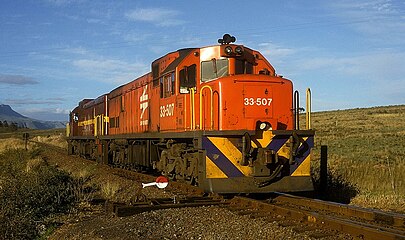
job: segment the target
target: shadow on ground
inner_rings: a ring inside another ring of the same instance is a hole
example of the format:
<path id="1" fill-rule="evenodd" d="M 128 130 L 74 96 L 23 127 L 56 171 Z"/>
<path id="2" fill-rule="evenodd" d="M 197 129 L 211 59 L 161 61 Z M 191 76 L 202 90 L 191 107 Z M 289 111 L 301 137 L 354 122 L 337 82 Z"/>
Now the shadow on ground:
<path id="1" fill-rule="evenodd" d="M 351 200 L 359 193 L 357 186 L 345 180 L 341 175 L 337 175 L 328 171 L 327 178 L 327 183 L 324 189 L 321 188 L 321 183 L 319 178 L 313 178 L 314 186 L 315 189 L 314 196 L 316 198 L 327 201 L 331 201 L 340 203 L 349 204 Z"/>

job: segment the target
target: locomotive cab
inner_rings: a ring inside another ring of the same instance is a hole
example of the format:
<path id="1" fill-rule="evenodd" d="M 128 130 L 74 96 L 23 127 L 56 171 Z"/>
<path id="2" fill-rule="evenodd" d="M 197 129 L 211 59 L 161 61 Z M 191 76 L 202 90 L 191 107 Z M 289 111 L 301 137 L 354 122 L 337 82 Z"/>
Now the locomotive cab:
<path id="1" fill-rule="evenodd" d="M 200 50 L 201 69 L 200 94 L 200 125 L 195 126 L 204 130 L 211 130 L 203 137 L 202 148 L 206 149 L 205 174 L 203 184 L 208 191 L 221 192 L 256 192 L 283 191 L 308 191 L 313 189 L 310 177 L 310 152 L 313 146 L 314 130 L 296 130 L 293 103 L 293 86 L 290 80 L 277 76 L 273 67 L 260 53 L 243 46 L 220 40 L 221 45 L 204 48 Z M 221 131 L 220 137 L 216 134 Z M 217 93 L 216 97 L 212 92 Z M 214 114 L 210 113 L 211 108 Z"/>

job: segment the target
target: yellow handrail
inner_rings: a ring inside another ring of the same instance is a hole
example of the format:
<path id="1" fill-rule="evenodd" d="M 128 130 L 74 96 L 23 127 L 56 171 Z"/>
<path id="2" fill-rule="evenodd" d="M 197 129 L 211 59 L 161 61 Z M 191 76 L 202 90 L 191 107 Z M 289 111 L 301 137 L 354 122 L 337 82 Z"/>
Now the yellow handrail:
<path id="1" fill-rule="evenodd" d="M 195 128 L 195 109 L 194 111 L 195 98 L 194 96 L 195 92 L 194 88 L 190 88 L 191 95 L 190 96 L 190 106 L 191 112 L 190 110 L 191 116 L 190 122 L 191 126 L 191 130 L 194 130 Z"/>
<path id="2" fill-rule="evenodd" d="M 183 95 L 184 101 L 184 123 L 183 121 L 184 126 L 184 130 L 187 130 L 187 113 L 188 115 L 187 110 L 187 95 L 185 94 Z"/>
<path id="3" fill-rule="evenodd" d="M 70 123 L 67 123 L 66 126 L 66 137 L 70 137 Z"/>
<path id="4" fill-rule="evenodd" d="M 210 113 L 211 121 L 210 130 L 214 129 L 213 128 L 213 91 L 211 87 L 207 85 L 205 86 L 203 86 L 200 90 L 200 129 L 203 129 L 204 125 L 203 123 L 202 103 L 202 93 L 205 88 L 209 88 L 211 94 L 210 99 L 211 106 Z"/>
<path id="5" fill-rule="evenodd" d="M 312 112 L 311 105 L 311 92 L 310 88 L 307 88 L 306 93 L 306 129 L 311 129 L 311 110 Z"/>
<path id="6" fill-rule="evenodd" d="M 93 118 L 93 125 L 94 123 L 93 128 L 94 132 L 94 136 L 97 136 L 98 134 L 98 116 L 95 116 L 94 120 Z"/>
<path id="7" fill-rule="evenodd" d="M 100 135 L 104 135 L 104 114 L 100 115 L 99 116 L 101 127 L 101 131 Z"/>

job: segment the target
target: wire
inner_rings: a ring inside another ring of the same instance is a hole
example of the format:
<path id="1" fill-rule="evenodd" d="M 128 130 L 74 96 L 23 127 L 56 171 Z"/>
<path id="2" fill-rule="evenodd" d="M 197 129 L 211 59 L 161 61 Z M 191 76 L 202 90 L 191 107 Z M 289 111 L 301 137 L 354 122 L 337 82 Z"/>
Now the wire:
<path id="1" fill-rule="evenodd" d="M 373 21 L 369 18 L 365 19 L 364 18 L 344 22 L 322 21 L 293 24 L 274 26 L 270 29 L 264 31 L 263 28 L 254 28 L 242 30 L 229 30 L 229 32 L 238 32 L 240 38 L 246 35 L 251 39 L 252 35 L 256 35 L 265 33 L 269 33 L 300 30 L 309 28 L 322 27 L 326 27 L 342 25 L 347 25 L 368 22 Z M 0 58 L 22 57 L 30 55 L 38 55 L 48 53 L 52 53 L 62 51 L 67 51 L 73 48 L 71 47 L 57 47 L 55 48 L 51 48 L 39 49 L 27 51 L 15 51 L 5 52 L 0 55 Z M 94 50 L 116 49 L 119 48 L 127 48 L 142 45 L 138 42 L 128 41 L 123 41 L 119 42 L 114 42 L 98 47 L 94 47 L 90 49 Z M 148 45 L 159 46 L 165 46 L 179 42 L 179 38 L 163 39 L 148 40 Z M 212 39 L 211 35 L 218 35 L 218 37 L 225 32 L 215 31 L 211 32 L 204 32 L 198 40 L 204 40 L 208 41 Z"/>

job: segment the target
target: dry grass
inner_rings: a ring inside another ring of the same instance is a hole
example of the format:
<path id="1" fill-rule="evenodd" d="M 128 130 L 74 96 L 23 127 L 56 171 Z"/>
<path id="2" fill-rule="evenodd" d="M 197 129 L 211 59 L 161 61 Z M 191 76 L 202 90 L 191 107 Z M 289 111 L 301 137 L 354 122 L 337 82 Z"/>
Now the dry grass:
<path id="1" fill-rule="evenodd" d="M 41 157 L 38 156 L 28 160 L 27 161 L 25 170 L 27 173 L 38 169 L 42 166 L 46 166 L 47 164 L 45 160 Z"/>
<path id="2" fill-rule="evenodd" d="M 25 148 L 25 144 L 23 140 L 21 139 L 13 138 L 10 138 L 6 139 L 1 139 L 0 142 L 0 153 L 1 153 L 9 149 L 23 149 Z M 28 144 L 27 148 L 30 149 L 31 149 L 33 145 L 29 144 Z"/>
<path id="3" fill-rule="evenodd" d="M 27 149 L 30 150 L 34 149 L 38 147 L 35 142 L 39 142 L 46 143 L 63 148 L 67 148 L 67 143 L 66 138 L 64 134 L 64 129 L 39 130 L 20 129 L 18 131 L 10 133 L 0 133 L 0 154 L 5 151 L 9 149 L 25 149 L 25 142 L 23 139 L 23 133 L 29 133 L 30 137 L 27 143 Z"/>
<path id="4" fill-rule="evenodd" d="M 379 208 L 389 210 L 395 210 L 405 212 L 405 127 L 403 123 L 405 118 L 405 105 L 399 106 L 380 107 L 363 109 L 356 109 L 340 111 L 319 112 L 312 115 L 313 127 L 316 131 L 316 145 L 314 151 L 315 161 L 319 158 L 321 145 L 328 145 L 328 165 L 331 175 L 337 176 L 351 186 L 356 187 L 359 193 L 350 201 L 354 204 Z M 314 162 L 313 167 L 317 168 L 318 164 Z"/>
<path id="5" fill-rule="evenodd" d="M 43 143 L 51 144 L 52 145 L 63 148 L 67 148 L 67 143 L 66 138 L 64 135 L 60 134 L 56 135 L 38 136 L 33 137 L 32 140 L 35 141 Z"/>
<path id="6" fill-rule="evenodd" d="M 116 182 L 111 181 L 107 181 L 107 182 L 101 184 L 101 192 L 102 196 L 106 199 L 113 199 L 117 193 L 120 189 L 120 184 Z"/>

